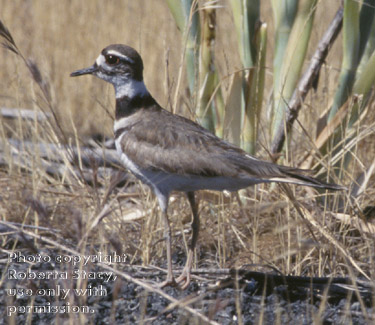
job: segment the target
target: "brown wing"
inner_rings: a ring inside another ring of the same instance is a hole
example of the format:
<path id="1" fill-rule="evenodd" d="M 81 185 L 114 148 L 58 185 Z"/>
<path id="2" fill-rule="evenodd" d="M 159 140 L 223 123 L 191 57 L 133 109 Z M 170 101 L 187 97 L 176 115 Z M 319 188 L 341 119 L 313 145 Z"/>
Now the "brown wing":
<path id="1" fill-rule="evenodd" d="M 234 165 L 222 158 L 222 154 L 225 150 L 226 143 L 222 141 L 197 124 L 180 116 L 174 115 L 164 110 L 153 110 L 149 108 L 147 110 L 136 112 L 132 118 L 134 122 L 126 128 L 129 130 L 122 138 L 121 144 L 123 152 L 125 152 L 132 161 L 142 168 L 160 170 L 170 173 L 189 175 L 222 176 L 236 176 L 238 172 Z"/>
<path id="2" fill-rule="evenodd" d="M 135 114 L 133 123 L 127 127 L 131 131 L 122 137 L 121 145 L 124 152 L 141 168 L 159 170 L 169 173 L 185 175 L 199 175 L 211 177 L 217 176 L 250 178 L 267 180 L 280 179 L 293 183 L 299 183 L 316 187 L 326 187 L 336 189 L 337 185 L 324 183 L 306 175 L 306 171 L 290 167 L 277 165 L 251 156 L 242 150 L 220 139 L 199 125 L 178 115 L 174 115 L 165 110 L 156 107 L 141 111 Z"/>

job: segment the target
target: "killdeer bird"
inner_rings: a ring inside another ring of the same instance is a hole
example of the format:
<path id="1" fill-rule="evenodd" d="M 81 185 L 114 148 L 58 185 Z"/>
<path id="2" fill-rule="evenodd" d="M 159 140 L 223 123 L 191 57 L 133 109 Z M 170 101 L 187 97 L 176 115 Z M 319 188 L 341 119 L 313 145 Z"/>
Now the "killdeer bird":
<path id="1" fill-rule="evenodd" d="M 199 232 L 199 217 L 194 191 L 205 189 L 222 191 L 224 190 L 235 191 L 255 184 L 273 182 L 289 183 L 333 190 L 344 189 L 340 185 L 329 184 L 308 176 L 304 170 L 278 165 L 255 158 L 239 148 L 217 137 L 193 121 L 171 113 L 160 106 L 148 91 L 143 81 L 143 62 L 137 51 L 127 45 L 115 44 L 104 48 L 92 66 L 70 73 L 73 77 L 87 74 L 91 74 L 114 85 L 116 100 L 114 130 L 116 149 L 125 167 L 144 183 L 150 186 L 157 198 L 162 211 L 168 268 L 167 278 L 160 286 L 180 284 L 183 289 L 189 286 L 193 255 Z M 192 237 L 185 266 L 180 276 L 175 280 L 172 271 L 171 248 L 171 229 L 167 213 L 169 196 L 172 191 L 181 191 L 186 193 L 192 210 Z"/>

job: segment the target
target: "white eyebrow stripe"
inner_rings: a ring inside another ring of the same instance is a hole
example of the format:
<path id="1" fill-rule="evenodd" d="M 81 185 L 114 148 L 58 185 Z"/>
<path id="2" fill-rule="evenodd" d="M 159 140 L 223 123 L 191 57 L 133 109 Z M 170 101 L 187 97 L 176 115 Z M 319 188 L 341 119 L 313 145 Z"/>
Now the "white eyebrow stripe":
<path id="1" fill-rule="evenodd" d="M 111 54 L 121 58 L 133 64 L 135 63 L 134 60 L 130 59 L 129 57 L 114 50 L 110 50 L 106 53 L 109 54 Z"/>

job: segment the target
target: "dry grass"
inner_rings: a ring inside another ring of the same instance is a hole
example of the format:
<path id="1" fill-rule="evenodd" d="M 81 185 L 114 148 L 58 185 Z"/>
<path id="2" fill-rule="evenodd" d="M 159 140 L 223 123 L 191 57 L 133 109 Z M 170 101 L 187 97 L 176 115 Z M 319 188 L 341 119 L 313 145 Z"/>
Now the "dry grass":
<path id="1" fill-rule="evenodd" d="M 34 1 L 0 0 L 1 17 L 26 57 L 32 57 L 51 87 L 52 103 L 68 142 L 75 144 L 94 134 L 112 135 L 112 119 L 114 108 L 113 90 L 108 86 L 95 78 L 69 79 L 69 73 L 92 63 L 102 48 L 111 43 L 126 43 L 138 49 L 144 59 L 146 84 L 151 92 L 162 105 L 170 108 L 181 58 L 181 38 L 164 1 L 62 1 L 46 0 Z M 313 240 L 311 232 L 278 186 L 262 185 L 240 192 L 239 196 L 205 192 L 199 193 L 200 202 L 201 230 L 197 252 L 197 267 L 247 267 L 268 271 L 270 266 L 285 274 L 324 276 L 350 276 L 359 274 L 359 269 L 374 279 L 374 233 L 339 221 L 329 209 L 317 203 L 315 190 L 295 188 L 295 196 L 311 215 L 335 241 L 330 240 L 317 228 L 312 228 L 317 241 Z M 43 125 L 18 121 L 11 123 L 5 120 L 1 124 L 1 140 L 5 145 L 4 163 L 0 170 L 0 220 L 53 229 L 56 233 L 55 240 L 92 253 L 100 251 L 107 253 L 114 251 L 126 253 L 129 263 L 165 266 L 164 247 L 156 202 L 148 189 L 131 182 L 125 185 L 125 189 L 107 192 L 114 177 L 107 175 L 100 180 L 101 186 L 93 186 L 68 172 L 57 178 L 47 174 L 37 151 L 25 154 L 30 164 L 21 168 L 6 145 L 6 138 L 10 136 L 22 141 L 29 139 L 36 142 L 55 142 L 62 139 L 54 124 Z M 20 59 L 3 49 L 0 53 L 0 106 L 49 110 L 48 105 Z M 341 55 L 338 41 L 331 53 L 321 74 L 318 91 L 309 96 L 300 120 L 309 135 L 314 138 L 314 121 L 327 106 L 335 90 Z M 225 1 L 224 8 L 219 10 L 217 56 L 222 75 L 227 75 L 239 68 L 239 64 L 230 11 Z M 176 193 L 172 198 L 169 211 L 175 233 L 173 244 L 179 254 L 186 251 L 190 233 L 186 234 L 190 220 L 190 209 L 184 197 Z M 374 137 L 371 133 L 356 146 L 352 174 L 344 176 L 348 184 L 371 164 L 375 156 Z M 296 125 L 289 153 L 290 164 L 295 164 L 312 145 L 304 131 Z M 344 197 L 344 211 L 354 218 L 358 209 L 373 204 L 375 188 L 373 178 L 368 188 L 355 205 Z M 313 33 L 315 40 L 319 38 L 340 2 L 332 0 L 320 8 L 317 14 L 319 23 Z M 178 91 L 184 104 L 176 111 L 190 117 L 194 103 L 184 97 L 184 85 Z M 359 133 L 374 129 L 375 117 L 373 111 L 359 128 Z M 265 7 L 263 16 L 272 28 L 271 8 Z M 6 235 L 2 240 L 2 246 L 10 249 L 14 244 Z M 261 138 L 263 147 L 268 147 L 268 135 L 264 132 Z M 41 249 L 41 243 L 34 239 L 35 249 Z M 347 261 L 351 256 L 358 267 Z M 337 242 L 342 246 L 345 254 L 338 248 Z M 65 159 L 68 169 L 73 165 Z M 269 55 L 268 67 L 273 61 Z M 44 232 L 34 228 L 35 233 Z"/>

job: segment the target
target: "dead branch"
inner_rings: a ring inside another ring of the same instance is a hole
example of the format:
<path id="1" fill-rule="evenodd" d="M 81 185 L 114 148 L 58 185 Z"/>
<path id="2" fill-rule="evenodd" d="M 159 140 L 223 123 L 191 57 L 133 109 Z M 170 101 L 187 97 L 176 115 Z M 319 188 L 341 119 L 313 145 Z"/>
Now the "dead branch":
<path id="1" fill-rule="evenodd" d="M 309 91 L 313 86 L 319 75 L 320 70 L 328 54 L 329 50 L 337 37 L 342 27 L 343 13 L 343 8 L 340 7 L 324 36 L 322 38 L 312 58 L 309 66 L 307 70 L 300 80 L 298 85 L 294 92 L 292 97 L 288 104 L 288 109 L 285 118 L 285 123 L 281 124 L 278 129 L 271 145 L 271 153 L 275 154 L 281 151 L 284 145 L 286 134 L 288 134 L 291 129 L 294 122 L 297 118 L 303 102 Z"/>
<path id="2" fill-rule="evenodd" d="M 29 120 L 33 121 L 37 120 L 38 122 L 45 121 L 51 118 L 51 114 L 33 110 L 20 108 L 11 108 L 1 107 L 0 110 L 0 114 L 3 118 L 12 119 L 18 119 L 20 118 L 24 120 Z"/>
<path id="3" fill-rule="evenodd" d="M 15 139 L 7 139 L 7 144 L 2 143 L 0 139 L 0 152 L 3 151 L 6 145 L 19 154 L 25 151 L 35 158 L 37 153 L 39 157 L 51 161 L 63 163 L 67 159 L 72 163 L 78 163 L 90 168 L 94 165 L 100 167 L 115 167 L 117 168 L 122 165 L 118 157 L 116 150 L 103 147 L 79 147 L 68 145 L 49 143 L 34 143 L 30 141 L 22 141 Z"/>

